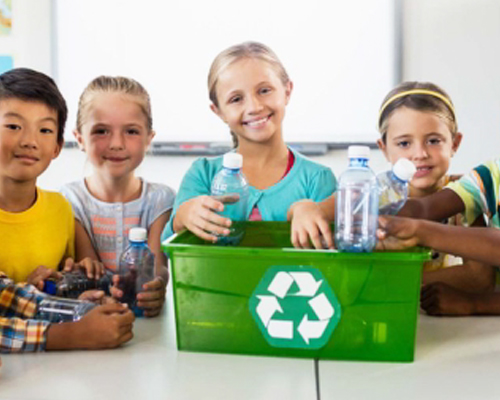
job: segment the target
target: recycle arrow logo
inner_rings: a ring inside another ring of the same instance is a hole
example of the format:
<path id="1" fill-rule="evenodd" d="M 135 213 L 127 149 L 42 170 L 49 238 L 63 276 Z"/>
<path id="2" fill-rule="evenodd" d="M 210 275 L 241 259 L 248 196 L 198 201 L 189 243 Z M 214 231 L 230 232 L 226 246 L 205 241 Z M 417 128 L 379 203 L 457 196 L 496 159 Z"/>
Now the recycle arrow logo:
<path id="1" fill-rule="evenodd" d="M 341 316 L 341 307 L 334 293 L 318 268 L 307 266 L 273 266 L 268 269 L 257 286 L 249 301 L 249 309 L 259 328 L 269 344 L 275 347 L 303 348 L 314 349 L 321 348 L 327 343 Z"/>

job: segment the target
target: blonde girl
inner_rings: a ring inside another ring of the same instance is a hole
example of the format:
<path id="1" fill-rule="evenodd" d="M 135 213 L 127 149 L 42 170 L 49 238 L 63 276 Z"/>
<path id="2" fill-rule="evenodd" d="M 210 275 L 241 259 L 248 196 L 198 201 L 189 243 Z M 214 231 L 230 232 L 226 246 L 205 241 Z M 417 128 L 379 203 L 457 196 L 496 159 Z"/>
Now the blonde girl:
<path id="1" fill-rule="evenodd" d="M 143 308 L 145 316 L 153 316 L 158 314 L 163 304 L 168 274 L 165 257 L 160 249 L 160 235 L 169 217 L 175 196 L 174 191 L 165 185 L 149 182 L 135 175 L 135 170 L 141 163 L 154 135 L 149 95 L 143 87 L 132 78 L 101 76 L 91 81 L 80 97 L 77 118 L 77 124 L 74 134 L 81 149 L 86 152 L 89 161 L 93 168 L 93 173 L 84 179 L 65 185 L 61 191 L 71 203 L 75 214 L 76 254 L 88 256 L 101 261 L 109 272 L 116 272 L 120 256 L 128 243 L 128 232 L 131 227 L 140 226 L 148 229 L 148 243 L 156 257 L 156 278 L 144 285 L 144 291 L 137 295 L 138 307 Z M 119 297 L 123 294 L 115 288 L 114 294 Z"/>
<path id="2" fill-rule="evenodd" d="M 208 86 L 211 110 L 229 127 L 235 147 L 235 151 L 243 156 L 243 172 L 251 185 L 247 211 L 248 220 L 286 220 L 286 211 L 293 202 L 302 199 L 323 200 L 336 189 L 336 180 L 331 170 L 307 159 L 286 145 L 282 125 L 286 107 L 291 97 L 293 85 L 284 67 L 271 49 L 261 43 L 247 42 L 230 47 L 219 54 L 212 63 L 208 78 Z M 217 241 L 215 233 L 221 235 L 229 234 L 230 219 L 218 215 L 216 211 L 223 211 L 224 204 L 209 196 L 211 183 L 215 175 L 222 167 L 222 157 L 199 159 L 194 162 L 182 181 L 171 218 L 161 237 L 165 238 L 186 228 L 207 241 Z"/>

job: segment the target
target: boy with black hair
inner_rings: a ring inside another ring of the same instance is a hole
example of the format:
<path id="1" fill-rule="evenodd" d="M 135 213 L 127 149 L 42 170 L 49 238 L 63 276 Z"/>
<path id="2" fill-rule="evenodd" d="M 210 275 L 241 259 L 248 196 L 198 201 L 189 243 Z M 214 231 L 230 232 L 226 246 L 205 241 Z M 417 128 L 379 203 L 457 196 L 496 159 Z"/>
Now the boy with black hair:
<path id="1" fill-rule="evenodd" d="M 36 186 L 37 179 L 60 153 L 63 143 L 64 128 L 67 116 L 66 103 L 55 83 L 50 77 L 30 69 L 18 68 L 0 75 L 0 236 L 2 240 L 2 250 L 0 254 L 0 351 L 32 351 L 45 349 L 114 347 L 130 339 L 133 316 L 123 305 L 115 304 L 98 307 L 79 322 L 52 326 L 47 323 L 18 319 L 31 317 L 38 303 L 38 295 L 35 288 L 28 286 L 28 292 L 13 282 L 29 282 L 42 289 L 44 280 L 51 276 L 57 276 L 59 267 L 63 265 L 67 269 L 78 267 L 86 269 L 88 277 L 99 276 L 102 270 L 100 263 L 87 259 L 74 264 L 74 219 L 70 204 L 58 193 L 42 190 Z M 99 337 L 105 330 L 116 340 L 103 347 Z M 7 280 L 5 274 L 14 281 Z"/>

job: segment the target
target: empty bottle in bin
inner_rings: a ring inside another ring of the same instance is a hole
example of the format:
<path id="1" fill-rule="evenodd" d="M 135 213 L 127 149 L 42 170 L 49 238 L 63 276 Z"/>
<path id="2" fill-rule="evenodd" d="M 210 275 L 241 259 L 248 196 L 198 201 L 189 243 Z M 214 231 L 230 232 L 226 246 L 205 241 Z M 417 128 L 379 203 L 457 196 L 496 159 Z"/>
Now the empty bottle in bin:
<path id="1" fill-rule="evenodd" d="M 216 174 L 212 182 L 211 191 L 211 195 L 224 203 L 224 210 L 218 214 L 231 219 L 232 223 L 230 230 L 230 234 L 226 236 L 218 236 L 217 244 L 228 245 L 236 245 L 242 240 L 245 230 L 245 222 L 247 218 L 248 184 L 246 179 L 241 170 L 243 162 L 242 156 L 237 153 L 226 153 L 223 158 L 223 169 Z"/>
<path id="2" fill-rule="evenodd" d="M 37 313 L 35 315 L 35 319 L 53 322 L 53 323 L 74 322 L 79 320 L 88 312 L 94 308 L 97 304 L 85 301 L 47 296 L 38 305 Z"/>
<path id="3" fill-rule="evenodd" d="M 376 245 L 376 232 L 378 221 L 378 185 L 376 176 L 368 165 L 370 150 L 368 146 L 350 146 L 348 150 L 349 166 L 341 175 L 339 179 L 339 188 L 336 194 L 335 215 L 335 241 L 337 249 L 347 252 L 371 252 Z"/>
<path id="4" fill-rule="evenodd" d="M 155 278 L 155 257 L 147 245 L 147 230 L 143 228 L 131 228 L 129 232 L 129 245 L 121 255 L 118 273 L 119 275 L 119 289 L 123 291 L 123 296 L 120 301 L 127 304 L 136 316 L 143 316 L 143 310 L 137 306 L 137 302 L 136 297 L 138 293 L 143 291 L 143 285 Z"/>
<path id="5" fill-rule="evenodd" d="M 85 291 L 90 290 L 101 290 L 108 294 L 109 294 L 109 287 L 111 283 L 111 279 L 107 274 L 98 279 L 89 279 L 84 271 L 80 269 L 69 272 L 63 273 L 62 278 L 56 281 L 50 280 L 45 281 L 43 291 L 46 293 L 60 297 L 71 298 L 76 298 Z"/>
<path id="6" fill-rule="evenodd" d="M 415 165 L 409 160 L 405 158 L 400 158 L 393 166 L 391 170 L 381 173 L 377 175 L 379 187 L 379 215 L 395 215 L 404 205 L 408 197 L 408 191 L 409 183 L 413 177 L 416 171 Z"/>

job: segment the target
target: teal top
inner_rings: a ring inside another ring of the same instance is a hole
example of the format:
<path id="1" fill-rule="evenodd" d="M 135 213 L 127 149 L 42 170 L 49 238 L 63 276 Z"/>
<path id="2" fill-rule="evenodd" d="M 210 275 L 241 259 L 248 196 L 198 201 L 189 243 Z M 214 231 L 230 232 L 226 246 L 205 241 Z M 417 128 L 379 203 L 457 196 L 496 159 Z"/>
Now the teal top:
<path id="1" fill-rule="evenodd" d="M 286 176 L 274 185 L 261 191 L 249 185 L 249 199 L 247 207 L 247 219 L 253 208 L 257 205 L 263 221 L 286 221 L 287 210 L 294 202 L 304 199 L 309 199 L 315 201 L 321 201 L 328 197 L 336 190 L 337 184 L 336 178 L 330 168 L 319 164 L 303 156 L 291 148 L 295 157 L 293 166 Z M 213 177 L 222 169 L 222 156 L 212 158 L 200 158 L 195 161 L 187 172 L 183 179 L 178 192 L 170 219 L 162 234 L 162 242 L 174 233 L 172 227 L 174 216 L 179 206 L 189 199 L 203 195 L 210 195 Z"/>

